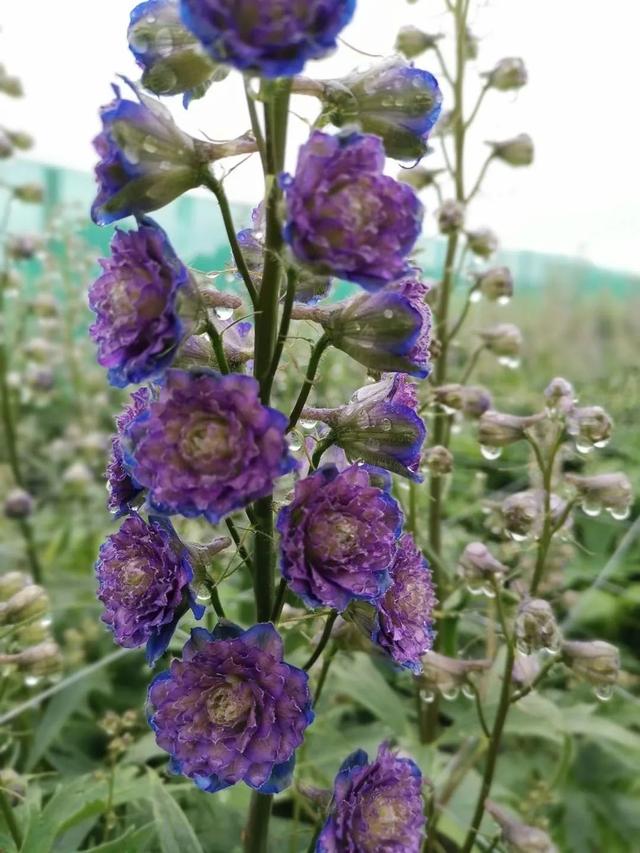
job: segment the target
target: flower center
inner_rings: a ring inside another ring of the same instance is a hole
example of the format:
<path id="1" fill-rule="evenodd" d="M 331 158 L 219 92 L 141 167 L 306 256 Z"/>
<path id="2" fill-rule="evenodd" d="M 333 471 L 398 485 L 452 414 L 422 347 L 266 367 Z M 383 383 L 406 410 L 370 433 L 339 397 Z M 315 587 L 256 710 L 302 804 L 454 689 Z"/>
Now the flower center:
<path id="1" fill-rule="evenodd" d="M 133 558 L 121 564 L 120 569 L 120 577 L 123 587 L 132 592 L 140 593 L 145 591 L 150 585 L 152 578 L 151 574 L 144 569 L 145 563 L 139 558 Z"/>
<path id="2" fill-rule="evenodd" d="M 364 804 L 362 809 L 365 826 L 367 827 L 365 835 L 362 839 L 363 842 L 375 843 L 388 839 L 401 839 L 403 835 L 403 829 L 409 817 L 409 809 L 398 793 L 387 792 L 387 794 L 375 797 L 369 802 Z M 372 846 L 364 848 L 374 850 Z"/>
<path id="3" fill-rule="evenodd" d="M 181 438 L 180 447 L 183 455 L 188 459 L 206 465 L 224 458 L 229 454 L 228 433 L 226 425 L 214 419 L 206 419 L 202 418 L 192 425 Z"/>
<path id="4" fill-rule="evenodd" d="M 218 726 L 232 728 L 245 719 L 253 704 L 253 698 L 249 685 L 237 679 L 230 679 L 210 691 L 206 701 L 208 715 L 211 722 Z"/>
<path id="5" fill-rule="evenodd" d="M 358 542 L 359 534 L 359 522 L 351 516 L 335 512 L 323 514 L 312 522 L 309 533 L 310 544 L 313 552 L 318 553 L 329 559 L 341 560 L 349 556 Z"/>

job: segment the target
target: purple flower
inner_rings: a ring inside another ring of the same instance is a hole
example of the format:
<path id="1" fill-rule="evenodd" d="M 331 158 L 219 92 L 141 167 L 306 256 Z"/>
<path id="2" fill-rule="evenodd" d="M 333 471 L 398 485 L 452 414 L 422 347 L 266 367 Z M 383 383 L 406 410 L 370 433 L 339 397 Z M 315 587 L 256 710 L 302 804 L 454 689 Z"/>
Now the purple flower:
<path id="1" fill-rule="evenodd" d="M 241 781 L 265 794 L 278 792 L 290 784 L 295 760 L 295 750 L 302 743 L 304 731 L 314 718 L 306 673 L 284 662 L 282 640 L 271 623 L 261 623 L 246 631 L 228 622 L 220 622 L 212 634 L 202 629 L 194 629 L 184 648 L 181 660 L 174 660 L 168 670 L 155 678 L 148 691 L 149 720 L 159 746 L 171 755 L 170 771 L 191 777 L 202 790 L 215 792 Z"/>
<path id="2" fill-rule="evenodd" d="M 386 153 L 380 137 L 356 133 L 333 136 L 316 131 L 301 148 L 295 177 L 283 178 L 288 208 L 288 218 L 285 235 L 299 261 L 308 264 L 318 272 L 329 273 L 363 285 L 366 289 L 375 290 L 405 274 L 408 268 L 407 257 L 413 248 L 421 231 L 423 208 L 412 188 L 383 174 Z"/>
<path id="3" fill-rule="evenodd" d="M 348 405 L 333 409 L 305 409 L 304 414 L 322 421 L 332 428 L 335 443 L 344 450 L 350 460 L 362 459 L 369 464 L 383 468 L 418 482 L 423 480 L 418 471 L 421 459 L 421 451 L 426 435 L 426 428 L 416 410 L 418 405 L 416 389 L 404 374 L 388 374 L 381 381 L 363 387 L 356 392 Z"/>
<path id="4" fill-rule="evenodd" d="M 189 605 L 197 619 L 202 617 L 205 608 L 196 605 L 188 586 L 193 578 L 193 572 L 186 550 L 167 522 L 152 517 L 147 524 L 140 516 L 134 514 L 125 519 L 118 532 L 108 537 L 100 549 L 96 569 L 98 581 L 98 598 L 106 607 L 101 619 L 109 626 L 117 643 L 126 648 L 136 648 L 146 643 L 148 662 L 153 663 L 166 649 L 180 618 Z"/>
<path id="5" fill-rule="evenodd" d="M 339 127 L 357 124 L 363 132 L 380 136 L 383 140 L 387 155 L 399 160 L 416 161 L 427 152 L 427 138 L 441 113 L 442 95 L 435 77 L 427 71 L 419 69 L 402 58 L 396 56 L 384 60 L 362 71 L 356 71 L 339 81 L 326 81 L 324 97 L 326 114 L 331 123 Z"/>
<path id="6" fill-rule="evenodd" d="M 431 326 L 431 312 L 425 301 L 428 286 L 412 274 L 371 294 L 361 294 L 327 310 L 326 315 L 318 318 L 329 335 L 333 346 L 345 352 L 357 361 L 372 370 L 383 372 L 403 372 L 419 378 L 426 378 L 430 372 L 429 357 L 429 345 Z"/>
<path id="7" fill-rule="evenodd" d="M 343 611 L 352 600 L 378 601 L 390 584 L 389 570 L 396 553 L 396 543 L 401 527 L 402 516 L 398 503 L 390 496 L 390 479 L 382 472 L 354 464 L 340 473 L 334 465 L 326 465 L 305 479 L 296 483 L 293 501 L 279 512 L 277 528 L 281 535 L 281 569 L 292 590 L 310 607 L 329 606 Z"/>
<path id="8" fill-rule="evenodd" d="M 404 534 L 400 540 L 396 558 L 390 570 L 392 584 L 378 605 L 377 625 L 372 638 L 391 658 L 394 662 L 417 673 L 421 672 L 421 658 L 424 653 L 432 649 L 434 637 L 433 622 L 433 613 L 436 602 L 429 565 L 419 550 L 410 534 Z"/>
<path id="9" fill-rule="evenodd" d="M 189 273 L 174 252 L 164 231 L 149 219 L 139 229 L 127 232 L 116 231 L 111 244 L 111 257 L 100 261 L 103 273 L 89 289 L 89 305 L 96 315 L 96 321 L 90 328 L 91 335 L 98 347 L 98 362 L 109 370 L 109 381 L 119 388 L 151 378 L 170 364 L 185 333 L 177 308 L 178 294 L 189 286 Z"/>
<path id="10" fill-rule="evenodd" d="M 101 159 L 96 167 L 98 193 L 91 210 L 93 221 L 100 225 L 105 225 L 130 215 L 140 215 L 161 208 L 188 190 L 199 184 L 204 163 L 210 158 L 204 156 L 206 146 L 181 131 L 174 122 L 168 110 L 156 100 L 142 93 L 134 86 L 130 84 L 139 101 L 123 99 L 118 86 L 114 86 L 115 100 L 101 109 L 102 131 L 94 140 L 94 146 Z"/>
<path id="11" fill-rule="evenodd" d="M 130 504 L 140 495 L 142 488 L 133 481 L 130 474 L 125 466 L 121 438 L 124 431 L 148 406 L 150 396 L 147 388 L 142 388 L 131 394 L 131 404 L 116 420 L 118 433 L 112 440 L 112 454 L 106 471 L 107 485 L 109 495 L 107 504 L 109 509 L 117 515 L 128 513 Z"/>
<path id="12" fill-rule="evenodd" d="M 377 758 L 370 764 L 366 752 L 358 750 L 345 760 L 336 778 L 331 814 L 323 828 L 317 843 L 316 853 L 362 853 L 366 851 L 392 853 L 419 853 L 423 842 L 425 822 L 423 811 L 422 780 L 420 769 L 411 759 L 401 758 L 384 743 L 379 748 Z"/>
<path id="13" fill-rule="evenodd" d="M 227 63 L 238 69 L 252 71 L 267 77 L 293 76 L 302 70 L 307 60 L 320 58 L 336 47 L 336 37 L 349 22 L 354 12 L 355 0 L 304 0 L 306 2 L 275 0 L 181 0 L 181 12 L 185 24 L 198 37 L 215 61 Z"/>
<path id="14" fill-rule="evenodd" d="M 258 383 L 252 377 L 236 374 L 222 375 L 210 372 L 194 373 L 172 369 L 166 373 L 157 399 L 126 428 L 126 462 L 134 480 L 149 491 L 148 501 L 157 511 L 168 514 L 179 513 L 187 517 L 204 516 L 214 525 L 227 514 L 271 493 L 276 479 L 294 469 L 297 463 L 289 454 L 285 436 L 287 419 L 283 414 L 260 404 Z"/>

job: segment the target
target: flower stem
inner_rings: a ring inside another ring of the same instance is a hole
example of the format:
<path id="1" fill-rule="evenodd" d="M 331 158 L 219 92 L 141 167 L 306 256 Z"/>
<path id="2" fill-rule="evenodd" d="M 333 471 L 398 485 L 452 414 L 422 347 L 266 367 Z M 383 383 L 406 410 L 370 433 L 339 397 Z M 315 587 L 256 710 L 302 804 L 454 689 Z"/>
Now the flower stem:
<path id="1" fill-rule="evenodd" d="M 316 648 L 311 656 L 303 667 L 306 672 L 311 669 L 321 655 L 330 639 L 334 624 L 338 616 L 338 613 L 335 609 L 328 617 L 326 621 L 322 636 Z"/>
<path id="2" fill-rule="evenodd" d="M 273 799 L 272 795 L 266 795 L 253 791 L 251 799 L 248 821 L 245 833 L 244 848 L 246 853 L 267 853 L 268 831 Z"/>
<path id="3" fill-rule="evenodd" d="M 314 346 L 311 354 L 304 382 L 289 419 L 288 431 L 291 431 L 296 425 L 307 402 L 317 371 L 322 355 L 330 343 L 329 337 L 324 333 Z"/>

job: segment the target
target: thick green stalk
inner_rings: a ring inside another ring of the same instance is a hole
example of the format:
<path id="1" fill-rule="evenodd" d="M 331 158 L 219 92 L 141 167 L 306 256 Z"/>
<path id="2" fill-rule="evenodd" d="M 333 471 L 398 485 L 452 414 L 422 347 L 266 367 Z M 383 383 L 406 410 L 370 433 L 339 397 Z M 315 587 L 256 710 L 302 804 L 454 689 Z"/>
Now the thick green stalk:
<path id="1" fill-rule="evenodd" d="M 279 325 L 278 321 L 280 289 L 283 275 L 282 250 L 283 246 L 282 225 L 279 214 L 281 192 L 278 182 L 278 175 L 284 169 L 290 84 L 286 79 L 263 84 L 265 99 L 266 156 L 267 172 L 265 179 L 266 211 L 265 257 L 261 286 L 258 296 L 254 358 L 254 374 L 260 385 L 261 399 L 264 406 L 269 404 L 274 375 L 278 367 L 279 358 L 275 358 Z M 274 576 L 275 564 L 273 499 L 270 495 L 254 503 L 254 588 L 257 622 L 270 621 L 274 608 Z M 244 844 L 245 853 L 266 853 L 269 823 L 273 797 L 254 792 L 252 796 Z"/>

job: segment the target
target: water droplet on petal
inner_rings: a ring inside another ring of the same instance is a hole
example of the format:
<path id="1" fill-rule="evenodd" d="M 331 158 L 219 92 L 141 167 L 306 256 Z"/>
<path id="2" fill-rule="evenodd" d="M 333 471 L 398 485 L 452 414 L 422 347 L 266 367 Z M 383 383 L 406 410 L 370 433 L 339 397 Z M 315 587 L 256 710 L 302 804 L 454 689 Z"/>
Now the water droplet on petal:
<path id="1" fill-rule="evenodd" d="M 458 687 L 451 687 L 447 689 L 441 689 L 441 694 L 443 698 L 447 701 L 455 701 L 458 697 L 460 692 Z"/>
<path id="2" fill-rule="evenodd" d="M 310 420 L 302 419 L 300 421 L 300 425 L 303 429 L 311 431 L 317 426 L 317 420 Z"/>
<path id="3" fill-rule="evenodd" d="M 529 538 L 529 534 L 525 533 L 522 533 L 507 529 L 506 532 L 508 537 L 514 541 L 519 543 L 527 541 Z"/>
<path id="4" fill-rule="evenodd" d="M 594 451 L 594 445 L 590 443 L 586 443 L 580 440 L 576 440 L 575 445 L 576 450 L 580 453 L 585 455 L 589 454 Z"/>
<path id="5" fill-rule="evenodd" d="M 471 293 L 470 300 L 473 304 L 480 302 L 482 298 L 482 294 L 480 290 L 476 290 Z"/>
<path id="6" fill-rule="evenodd" d="M 467 584 L 467 590 L 471 595 L 476 596 L 482 595 L 483 589 L 481 585 Z"/>
<path id="7" fill-rule="evenodd" d="M 387 319 L 391 319 L 394 317 L 394 313 L 392 309 L 387 309 L 383 312 L 383 316 Z"/>
<path id="8" fill-rule="evenodd" d="M 612 518 L 619 521 L 623 521 L 628 519 L 631 513 L 631 509 L 628 505 L 627 507 L 609 507 L 608 511 Z"/>
<path id="9" fill-rule="evenodd" d="M 390 419 L 386 418 L 384 418 L 381 422 L 381 427 L 385 432 L 391 431 L 392 427 L 392 423 Z"/>
<path id="10" fill-rule="evenodd" d="M 464 684 L 461 689 L 462 694 L 466 699 L 471 700 L 475 700 L 475 693 L 472 687 L 468 684 Z"/>
<path id="11" fill-rule="evenodd" d="M 595 448 L 600 449 L 607 447 L 610 442 L 610 438 L 606 438 L 598 441 L 595 441 L 593 445 Z"/>
<path id="12" fill-rule="evenodd" d="M 583 512 L 590 517 L 597 517 L 601 514 L 602 510 L 602 506 L 600 502 L 592 500 L 585 499 L 581 505 Z"/>
<path id="13" fill-rule="evenodd" d="M 436 697 L 434 692 L 430 690 L 422 689 L 420 692 L 420 697 L 423 702 L 429 704 L 433 703 Z"/>
<path id="14" fill-rule="evenodd" d="M 300 450 L 302 446 L 302 441 L 297 435 L 293 435 L 289 440 L 289 447 L 291 451 L 296 452 Z"/>
<path id="15" fill-rule="evenodd" d="M 511 300 L 511 297 L 507 295 L 503 295 L 497 298 L 497 304 L 501 306 L 505 306 L 509 304 Z"/>
<path id="16" fill-rule="evenodd" d="M 610 700 L 613 695 L 613 685 L 608 684 L 606 685 L 599 685 L 595 687 L 594 692 L 597 699 L 602 702 L 606 702 Z"/>
<path id="17" fill-rule="evenodd" d="M 502 454 L 502 448 L 498 447 L 492 447 L 484 445 L 481 445 L 480 448 L 481 453 L 484 458 L 490 461 L 498 459 Z"/>
<path id="18" fill-rule="evenodd" d="M 215 313 L 218 318 L 223 321 L 229 320 L 233 315 L 233 309 L 226 307 L 219 307 L 215 308 Z"/>
<path id="19" fill-rule="evenodd" d="M 40 677 L 32 675 L 27 675 L 24 680 L 26 687 L 35 687 L 40 683 L 41 679 Z"/>

